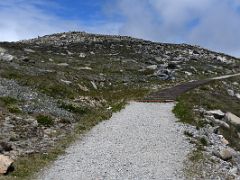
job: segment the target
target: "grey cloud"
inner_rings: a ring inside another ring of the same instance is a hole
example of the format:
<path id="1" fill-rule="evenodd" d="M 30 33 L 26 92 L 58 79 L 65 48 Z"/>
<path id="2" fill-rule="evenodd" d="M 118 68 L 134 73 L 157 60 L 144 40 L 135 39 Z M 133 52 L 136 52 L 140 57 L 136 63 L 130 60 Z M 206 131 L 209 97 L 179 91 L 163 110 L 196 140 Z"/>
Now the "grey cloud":
<path id="1" fill-rule="evenodd" d="M 130 1 L 124 0 L 119 0 L 116 4 L 119 13 L 126 19 L 119 30 L 121 34 L 128 34 L 133 36 L 162 42 L 183 43 L 188 43 L 200 45 L 213 50 L 220 51 L 236 56 L 240 56 L 240 30 L 239 32 L 240 24 L 240 12 L 235 11 L 235 8 L 240 5 L 240 0 L 231 0 L 233 1 L 225 0 L 220 1 L 218 0 L 137 0 Z M 197 24 L 191 25 L 194 20 L 198 20 Z"/>

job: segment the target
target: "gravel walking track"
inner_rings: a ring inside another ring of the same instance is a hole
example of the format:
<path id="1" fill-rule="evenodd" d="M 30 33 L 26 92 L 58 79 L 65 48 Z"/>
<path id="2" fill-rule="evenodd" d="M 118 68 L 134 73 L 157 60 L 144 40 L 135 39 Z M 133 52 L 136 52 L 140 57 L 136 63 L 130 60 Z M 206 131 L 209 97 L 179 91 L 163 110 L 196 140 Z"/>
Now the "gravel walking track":
<path id="1" fill-rule="evenodd" d="M 172 112 L 174 103 L 150 103 L 132 102 L 124 109 L 117 113 L 113 114 L 112 118 L 97 125 L 81 139 L 78 140 L 67 149 L 65 155 L 59 157 L 52 165 L 41 172 L 38 177 L 39 180 L 94 180 L 135 179 L 139 180 L 158 179 L 184 179 L 183 169 L 185 160 L 192 149 L 192 145 L 188 142 L 183 134 L 184 126 L 176 122 L 177 120 Z"/>

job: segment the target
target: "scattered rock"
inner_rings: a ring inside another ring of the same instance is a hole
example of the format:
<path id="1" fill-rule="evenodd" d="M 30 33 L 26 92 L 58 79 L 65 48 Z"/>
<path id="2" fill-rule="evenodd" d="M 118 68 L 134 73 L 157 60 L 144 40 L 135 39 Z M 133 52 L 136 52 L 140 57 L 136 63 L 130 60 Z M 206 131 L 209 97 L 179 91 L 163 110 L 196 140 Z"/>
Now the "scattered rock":
<path id="1" fill-rule="evenodd" d="M 234 95 L 239 99 L 240 99 L 240 94 L 238 93 Z"/>
<path id="2" fill-rule="evenodd" d="M 96 84 L 94 83 L 96 82 L 91 81 L 91 83 L 94 89 L 97 90 L 98 89 Z"/>
<path id="3" fill-rule="evenodd" d="M 92 68 L 90 67 L 79 67 L 78 70 L 92 70 Z"/>
<path id="4" fill-rule="evenodd" d="M 213 122 L 213 123 L 225 128 L 228 129 L 230 128 L 229 124 L 223 121 L 224 120 L 215 119 L 214 116 L 205 116 L 205 118 L 209 121 Z"/>
<path id="5" fill-rule="evenodd" d="M 221 142 L 225 145 L 229 145 L 229 141 L 224 138 L 224 136 L 220 135 L 219 135 Z"/>
<path id="6" fill-rule="evenodd" d="M 31 49 L 27 48 L 24 48 L 24 51 L 28 53 L 35 53 L 35 51 Z"/>
<path id="7" fill-rule="evenodd" d="M 80 53 L 79 57 L 84 58 L 86 57 L 86 54 L 84 53 Z"/>
<path id="8" fill-rule="evenodd" d="M 193 75 L 191 74 L 193 73 L 185 71 L 184 73 L 189 76 Z"/>
<path id="9" fill-rule="evenodd" d="M 7 52 L 5 51 L 7 50 L 1 47 L 0 48 L 0 54 L 3 53 Z"/>
<path id="10" fill-rule="evenodd" d="M 72 82 L 70 81 L 65 80 L 61 79 L 61 83 L 62 82 L 68 85 L 72 84 Z"/>
<path id="11" fill-rule="evenodd" d="M 7 54 L 1 53 L 0 56 L 0 60 L 9 62 L 13 60 L 14 58 L 15 57 L 9 54 Z"/>
<path id="12" fill-rule="evenodd" d="M 67 50 L 67 54 L 70 55 L 72 55 L 75 54 Z"/>
<path id="13" fill-rule="evenodd" d="M 80 84 L 78 84 L 78 86 L 81 90 L 86 92 L 90 90 L 87 88 L 87 87 Z"/>
<path id="14" fill-rule="evenodd" d="M 9 169 L 12 165 L 14 161 L 8 157 L 3 155 L 0 155 L 0 174 L 6 174 L 7 173 Z"/>
<path id="15" fill-rule="evenodd" d="M 233 90 L 228 89 L 227 91 L 230 96 L 234 96 L 235 95 Z"/>

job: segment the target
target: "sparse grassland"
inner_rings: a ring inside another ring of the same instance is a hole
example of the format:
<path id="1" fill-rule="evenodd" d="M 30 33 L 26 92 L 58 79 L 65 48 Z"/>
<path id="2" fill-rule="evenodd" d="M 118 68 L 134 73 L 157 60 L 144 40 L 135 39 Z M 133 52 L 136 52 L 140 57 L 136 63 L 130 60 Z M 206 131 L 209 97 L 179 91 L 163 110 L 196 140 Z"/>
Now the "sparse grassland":
<path id="1" fill-rule="evenodd" d="M 101 93 L 101 97 L 105 97 L 108 105 L 113 108 L 110 110 L 106 109 L 106 107 L 95 109 L 91 109 L 83 110 L 81 107 L 80 109 L 68 104 L 60 104 L 63 108 L 68 110 L 76 114 L 81 113 L 82 115 L 77 124 L 73 132 L 72 132 L 64 138 L 53 147 L 48 152 L 40 154 L 39 153 L 33 154 L 27 156 L 21 157 L 15 162 L 15 171 L 7 176 L 0 177 L 0 179 L 9 180 L 15 179 L 24 180 L 28 180 L 33 179 L 32 175 L 37 172 L 43 168 L 45 168 L 52 162 L 60 155 L 63 154 L 65 149 L 72 143 L 73 143 L 76 138 L 80 138 L 95 125 L 102 121 L 110 118 L 113 112 L 120 111 L 125 106 L 127 102 L 131 100 L 135 100 L 143 97 L 149 91 L 146 89 L 132 89 L 124 88 L 126 89 L 111 91 L 107 92 L 107 91 Z M 50 116 L 44 115 L 37 115 L 37 122 L 44 126 L 49 126 L 53 124 L 53 120 Z M 92 97 L 96 97 L 98 94 L 93 92 Z"/>

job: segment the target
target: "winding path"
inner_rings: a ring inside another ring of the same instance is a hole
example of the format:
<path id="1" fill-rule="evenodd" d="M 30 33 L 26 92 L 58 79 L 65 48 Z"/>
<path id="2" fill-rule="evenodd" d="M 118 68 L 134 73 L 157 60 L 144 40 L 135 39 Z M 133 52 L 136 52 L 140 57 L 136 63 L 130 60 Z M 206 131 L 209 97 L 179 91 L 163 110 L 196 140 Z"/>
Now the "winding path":
<path id="1" fill-rule="evenodd" d="M 78 140 L 66 150 L 66 154 L 62 156 L 51 166 L 39 174 L 38 179 L 41 180 L 89 180 L 96 179 L 100 180 L 105 179 L 155 179 L 184 179 L 183 171 L 184 163 L 188 154 L 192 149 L 192 145 L 190 145 L 183 134 L 184 128 L 180 123 L 176 123 L 176 119 L 171 111 L 175 103 L 149 103 L 131 102 L 124 110 L 114 114 L 110 120 L 103 122 L 96 126 L 80 140 Z"/>

